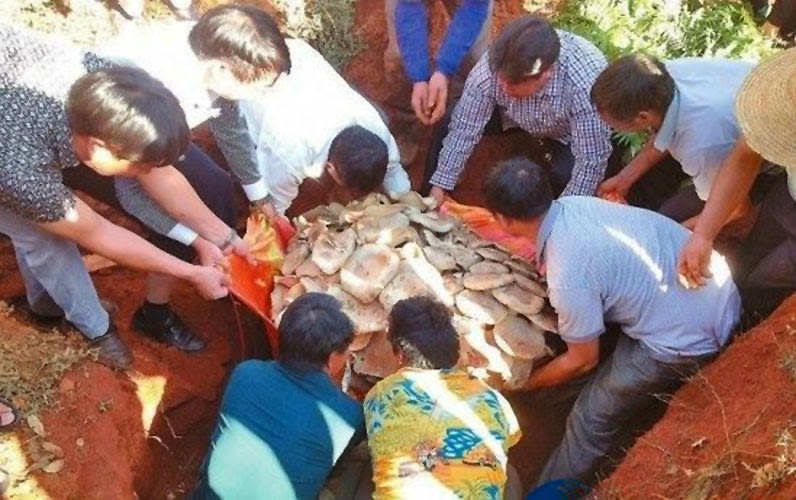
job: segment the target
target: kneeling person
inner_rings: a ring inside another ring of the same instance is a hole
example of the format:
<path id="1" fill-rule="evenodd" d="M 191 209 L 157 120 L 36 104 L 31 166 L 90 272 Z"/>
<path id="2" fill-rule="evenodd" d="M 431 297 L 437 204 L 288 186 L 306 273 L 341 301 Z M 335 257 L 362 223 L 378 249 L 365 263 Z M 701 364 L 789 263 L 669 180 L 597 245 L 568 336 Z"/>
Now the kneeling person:
<path id="1" fill-rule="evenodd" d="M 325 294 L 309 293 L 294 301 L 286 310 L 279 325 L 279 355 L 276 361 L 249 360 L 236 367 L 230 378 L 221 404 L 219 420 L 213 435 L 209 453 L 202 468 L 199 485 L 188 498 L 196 500 L 315 500 L 334 464 L 349 444 L 364 436 L 361 406 L 334 385 L 329 375 L 339 372 L 345 360 L 347 349 L 353 337 L 353 326 L 334 298 Z"/>
<path id="2" fill-rule="evenodd" d="M 522 437 L 517 421 L 508 401 L 482 381 L 455 367 L 459 354 L 459 341 L 448 311 L 444 306 L 422 296 L 398 301 L 390 313 L 389 338 L 402 363 L 402 368 L 376 385 L 368 394 L 364 403 L 368 440 L 373 464 L 375 489 L 373 496 L 374 500 L 435 498 L 446 499 L 501 499 L 507 482 L 507 451 Z"/>
<path id="3" fill-rule="evenodd" d="M 570 197 L 554 200 L 543 169 L 529 160 L 508 160 L 490 173 L 483 188 L 488 205 L 506 231 L 534 240 L 539 266 L 546 266 L 550 300 L 558 315 L 559 333 L 569 350 L 532 374 L 526 386 L 529 390 L 561 384 L 595 369 L 599 358 L 599 338 L 605 331 L 605 322 L 618 323 L 623 331 L 615 351 L 603 364 L 580 395 L 568 418 L 564 438 L 541 474 L 539 484 L 556 479 L 573 478 L 590 481 L 600 458 L 607 453 L 621 427 L 654 400 L 653 394 L 674 391 L 682 381 L 708 362 L 727 344 L 740 314 L 740 297 L 725 260 L 715 252 L 712 256 L 712 277 L 703 288 L 687 290 L 678 283 L 677 254 L 690 235 L 685 228 L 663 215 L 590 197 Z"/>

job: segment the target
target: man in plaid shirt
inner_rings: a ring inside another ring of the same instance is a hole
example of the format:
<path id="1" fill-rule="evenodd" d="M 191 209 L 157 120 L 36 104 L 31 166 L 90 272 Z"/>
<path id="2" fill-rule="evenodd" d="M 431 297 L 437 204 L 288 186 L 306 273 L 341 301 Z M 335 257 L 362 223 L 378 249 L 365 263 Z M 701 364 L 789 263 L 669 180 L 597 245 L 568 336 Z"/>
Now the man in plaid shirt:
<path id="1" fill-rule="evenodd" d="M 426 166 L 426 182 L 430 181 L 432 195 L 439 197 L 454 188 L 466 162 L 482 135 L 519 127 L 536 139 L 541 139 L 552 158 L 550 173 L 554 189 L 562 195 L 593 195 L 604 176 L 608 159 L 612 152 L 610 128 L 604 123 L 590 101 L 589 92 L 596 77 L 606 66 L 605 57 L 597 48 L 583 38 L 566 32 L 554 30 L 547 21 L 535 16 L 525 16 L 509 24 L 469 74 L 462 97 L 451 115 L 448 127 L 443 126 L 435 133 Z"/>

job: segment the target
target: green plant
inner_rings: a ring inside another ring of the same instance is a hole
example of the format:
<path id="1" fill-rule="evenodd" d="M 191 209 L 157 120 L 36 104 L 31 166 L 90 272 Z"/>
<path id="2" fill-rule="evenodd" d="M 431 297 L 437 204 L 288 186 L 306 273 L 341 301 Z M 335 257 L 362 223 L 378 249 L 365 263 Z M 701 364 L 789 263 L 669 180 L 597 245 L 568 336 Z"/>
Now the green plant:
<path id="1" fill-rule="evenodd" d="M 274 6 L 284 14 L 284 30 L 292 36 L 303 39 L 312 45 L 338 70 L 342 70 L 348 61 L 364 49 L 366 45 L 354 26 L 355 16 L 355 0 L 274 0 Z"/>
<path id="2" fill-rule="evenodd" d="M 746 4 L 732 1 L 712 2 L 701 0 L 683 0 L 682 4 L 676 0 L 569 0 L 554 22 L 558 28 L 575 33 L 591 41 L 611 60 L 633 52 L 643 52 L 665 60 L 682 57 L 713 57 L 736 58 L 757 61 L 771 53 L 774 48 L 773 43 L 760 33 Z M 628 145 L 634 155 L 645 142 L 642 136 L 631 134 L 620 134 L 618 140 Z"/>

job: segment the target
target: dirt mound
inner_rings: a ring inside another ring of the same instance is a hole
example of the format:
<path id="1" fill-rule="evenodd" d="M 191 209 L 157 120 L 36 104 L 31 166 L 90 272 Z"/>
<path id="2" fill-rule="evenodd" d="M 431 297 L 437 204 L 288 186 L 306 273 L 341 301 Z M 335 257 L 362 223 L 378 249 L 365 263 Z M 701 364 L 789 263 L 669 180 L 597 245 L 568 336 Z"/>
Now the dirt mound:
<path id="1" fill-rule="evenodd" d="M 796 297 L 791 297 L 766 321 L 740 337 L 712 364 L 696 376 L 675 394 L 663 419 L 639 440 L 613 475 L 601 484 L 599 498 L 621 500 L 660 498 L 702 500 L 713 499 L 766 499 L 787 500 L 796 498 Z"/>
<path id="2" fill-rule="evenodd" d="M 97 363 L 86 361 L 69 371 L 59 383 L 55 404 L 41 415 L 47 441 L 60 447 L 64 460 L 64 467 L 56 473 L 33 472 L 26 478 L 25 472 L 41 458 L 29 445 L 34 432 L 25 424 L 18 426 L 13 434 L 4 436 L 0 465 L 16 475 L 10 498 L 35 498 L 95 500 L 142 498 L 147 499 L 181 498 L 193 484 L 214 424 L 220 392 L 230 363 L 241 357 L 230 346 L 240 346 L 234 313 L 228 301 L 206 302 L 198 299 L 190 288 L 184 286 L 175 291 L 173 303 L 182 317 L 208 340 L 209 348 L 199 355 L 188 355 L 148 340 L 130 330 L 130 316 L 143 299 L 144 279 L 140 273 L 114 268 L 94 278 L 101 296 L 119 304 L 116 320 L 122 337 L 135 353 L 134 368 L 126 373 L 116 373 Z M 14 335 L 15 330 L 6 328 L 3 335 Z M 23 329 L 26 336 L 36 334 Z"/>

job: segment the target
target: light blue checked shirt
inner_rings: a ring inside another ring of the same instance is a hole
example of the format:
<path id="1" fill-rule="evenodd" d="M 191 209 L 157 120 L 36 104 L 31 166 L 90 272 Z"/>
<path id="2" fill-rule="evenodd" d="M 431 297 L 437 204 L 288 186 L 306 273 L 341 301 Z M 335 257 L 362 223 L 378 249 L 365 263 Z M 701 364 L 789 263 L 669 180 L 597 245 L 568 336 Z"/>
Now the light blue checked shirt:
<path id="1" fill-rule="evenodd" d="M 668 61 L 665 64 L 676 85 L 676 93 L 668 108 L 661 126 L 655 137 L 654 146 L 660 151 L 668 151 L 682 166 L 685 173 L 692 177 L 697 194 L 701 200 L 707 200 L 712 185 L 719 168 L 734 146 L 741 133 L 735 114 L 735 98 L 745 78 L 755 65 L 747 61 L 701 58 L 687 58 Z"/>
<path id="2" fill-rule="evenodd" d="M 597 48 L 585 39 L 567 32 L 558 31 L 561 43 L 561 49 L 553 77 L 541 91 L 529 97 L 519 99 L 508 96 L 503 90 L 497 76 L 489 69 L 488 51 L 474 67 L 467 79 L 462 96 L 453 112 L 449 132 L 444 141 L 437 168 L 430 183 L 447 190 L 454 189 L 459 176 L 473 150 L 482 137 L 484 128 L 497 105 L 500 111 L 504 128 L 518 126 L 534 137 L 555 139 L 570 146 L 575 159 L 571 178 L 562 195 L 592 195 L 603 178 L 609 157 L 612 151 L 610 128 L 603 122 L 590 100 L 590 90 L 597 76 L 606 66 L 605 57 Z"/>
<path id="3" fill-rule="evenodd" d="M 546 264 L 550 299 L 558 314 L 560 335 L 567 343 L 589 342 L 604 333 L 606 322 L 618 323 L 629 337 L 639 340 L 655 359 L 665 362 L 676 362 L 688 357 L 715 353 L 726 344 L 740 315 L 741 300 L 725 260 L 720 254 L 713 252 L 710 267 L 713 277 L 701 288 L 688 290 L 679 284 L 676 267 L 678 254 L 690 235 L 688 230 L 665 216 L 643 209 L 612 203 L 592 197 L 567 197 L 554 202 L 543 220 L 537 239 L 538 259 Z"/>

